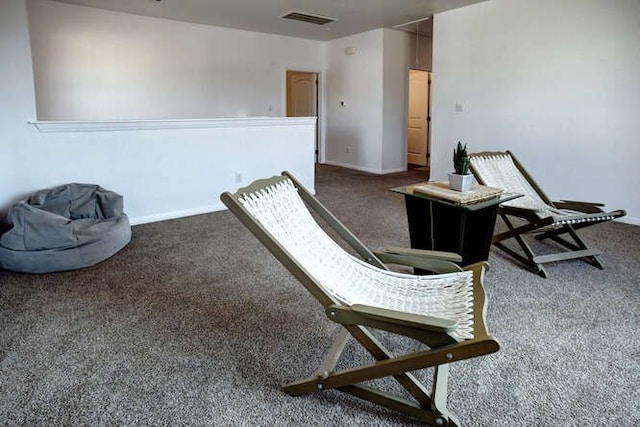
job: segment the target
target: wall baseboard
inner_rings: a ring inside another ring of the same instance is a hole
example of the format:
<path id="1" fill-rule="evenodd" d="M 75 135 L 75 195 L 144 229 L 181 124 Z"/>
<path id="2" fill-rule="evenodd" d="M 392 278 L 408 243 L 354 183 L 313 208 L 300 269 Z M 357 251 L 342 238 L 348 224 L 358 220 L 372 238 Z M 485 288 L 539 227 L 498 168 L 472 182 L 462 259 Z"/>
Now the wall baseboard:
<path id="1" fill-rule="evenodd" d="M 401 168 L 387 169 L 383 170 L 379 169 L 364 167 L 356 165 L 345 163 L 333 161 L 326 161 L 322 163 L 334 166 L 343 167 L 349 169 L 356 170 L 373 174 L 382 175 L 386 174 L 402 172 L 406 171 L 406 169 Z"/>
<path id="2" fill-rule="evenodd" d="M 205 206 L 189 209 L 167 212 L 140 217 L 130 218 L 130 223 L 132 226 L 174 219 L 197 215 L 205 214 L 227 210 L 227 207 L 221 203 Z M 316 195 L 315 186 L 307 189 L 311 194 Z"/>
<path id="3" fill-rule="evenodd" d="M 626 216 L 621 218 L 615 219 L 615 221 L 627 224 L 633 225 L 640 226 L 640 218 L 630 217 Z"/>
<path id="4" fill-rule="evenodd" d="M 196 208 L 182 210 L 162 213 L 140 217 L 130 218 L 131 225 L 137 225 L 185 217 L 196 215 L 205 214 L 225 210 L 226 208 L 222 203 L 214 205 L 204 206 Z"/>

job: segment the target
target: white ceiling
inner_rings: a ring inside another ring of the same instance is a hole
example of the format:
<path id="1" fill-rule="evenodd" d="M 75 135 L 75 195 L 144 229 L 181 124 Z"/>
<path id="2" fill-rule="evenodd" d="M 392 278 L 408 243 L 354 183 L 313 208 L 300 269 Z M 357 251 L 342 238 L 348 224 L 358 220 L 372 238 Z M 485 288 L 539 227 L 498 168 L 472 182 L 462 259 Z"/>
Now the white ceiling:
<path id="1" fill-rule="evenodd" d="M 159 0 L 56 0 L 66 3 L 88 6 L 108 10 L 210 25 L 310 39 L 327 41 L 382 27 L 390 28 L 422 19 L 444 11 L 465 6 L 487 0 Z M 283 19 L 280 17 L 290 11 L 294 11 L 333 18 L 337 21 L 321 26 L 314 24 Z M 416 29 L 414 24 L 407 27 L 412 31 Z"/>

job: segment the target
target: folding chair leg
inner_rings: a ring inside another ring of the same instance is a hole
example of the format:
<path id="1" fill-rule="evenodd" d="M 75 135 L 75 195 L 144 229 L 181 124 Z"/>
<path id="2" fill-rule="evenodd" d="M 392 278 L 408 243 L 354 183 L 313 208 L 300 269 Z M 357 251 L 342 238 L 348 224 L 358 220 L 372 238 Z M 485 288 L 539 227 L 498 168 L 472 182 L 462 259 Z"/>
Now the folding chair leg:
<path id="1" fill-rule="evenodd" d="M 405 414 L 411 417 L 435 426 L 448 426 L 455 427 L 460 425 L 459 421 L 454 417 L 449 414 L 448 416 L 441 415 L 436 412 L 426 410 L 415 403 L 380 391 L 363 385 L 351 385 L 339 388 L 339 390 L 352 395 L 379 405 L 391 410 Z"/>
<path id="2" fill-rule="evenodd" d="M 382 361 L 390 359 L 393 357 L 390 351 L 385 348 L 367 329 L 357 326 L 352 327 L 346 327 L 349 331 L 366 349 L 377 361 Z M 422 406 L 429 406 L 431 403 L 431 396 L 429 391 L 412 373 L 404 373 L 393 376 L 411 395 Z"/>
<path id="3" fill-rule="evenodd" d="M 282 390 L 291 395 L 300 395 L 328 389 L 337 389 L 436 425 L 458 425 L 448 411 L 446 405 L 448 373 L 448 362 L 491 353 L 497 351 L 498 345 L 493 339 L 458 342 L 454 339 L 452 344 L 441 348 L 434 348 L 400 356 L 393 357 L 363 326 L 345 326 L 353 337 L 363 345 L 378 361 L 371 364 L 337 371 L 324 371 L 318 375 L 284 385 Z M 364 385 L 360 383 L 390 376 L 394 377 L 417 401 L 412 402 Z M 430 367 L 435 367 L 434 381 L 431 393 L 409 372 Z M 323 369 L 332 368 L 337 360 L 334 350 L 345 348 L 341 334 L 323 363 Z"/>
<path id="4" fill-rule="evenodd" d="M 599 269 L 604 269 L 604 264 L 600 258 L 599 256 L 595 255 L 592 256 L 587 258 L 591 261 L 590 263 Z"/>
<path id="5" fill-rule="evenodd" d="M 563 238 L 558 235 L 551 235 L 546 237 L 546 239 L 548 239 L 552 240 L 569 249 L 572 251 L 576 251 L 580 250 L 579 246 L 578 246 L 571 242 Z M 539 237 L 539 236 L 536 236 L 536 239 L 540 240 L 544 240 L 540 238 Z"/>
<path id="6" fill-rule="evenodd" d="M 528 269 L 534 273 L 537 274 L 543 278 L 547 278 L 548 276 L 544 267 L 540 264 L 536 263 L 530 259 L 526 258 L 512 249 L 508 247 L 501 243 L 495 243 L 494 245 L 521 263 Z"/>
<path id="7" fill-rule="evenodd" d="M 330 373 L 334 371 L 335 365 L 336 365 L 343 350 L 348 341 L 351 336 L 347 329 L 342 329 L 340 333 L 334 342 L 316 373 L 317 376 L 321 378 L 325 378 L 329 376 Z"/>
<path id="8" fill-rule="evenodd" d="M 434 371 L 433 388 L 432 409 L 434 413 L 438 413 L 446 415 L 449 419 L 449 425 L 459 425 L 459 423 L 452 414 L 448 413 L 446 402 L 448 390 L 449 364 L 443 364 L 435 367 Z M 438 420 L 435 420 L 437 425 Z"/>
<path id="9" fill-rule="evenodd" d="M 494 245 L 514 258 L 519 261 L 532 271 L 544 278 L 548 277 L 543 265 L 546 263 L 580 258 L 600 269 L 604 269 L 604 265 L 598 257 L 600 253 L 598 250 L 589 248 L 584 241 L 580 238 L 571 225 L 564 225 L 561 229 L 548 231 L 534 237 L 538 240 L 550 239 L 568 249 L 568 252 L 554 253 L 546 255 L 536 255 L 520 234 L 515 234 L 516 228 L 505 214 L 500 214 L 503 220 L 510 230 L 494 237 Z M 524 255 L 519 253 L 503 244 L 502 241 L 511 237 L 515 239 L 520 247 Z M 573 239 L 573 243 L 559 235 L 567 234 Z"/>
<path id="10" fill-rule="evenodd" d="M 560 229 L 548 231 L 544 233 L 535 236 L 536 240 L 543 241 L 541 240 L 550 239 L 573 251 L 588 249 L 585 243 L 580 240 L 575 233 L 571 234 L 572 227 L 568 225 L 563 225 Z M 575 240 L 572 242 L 560 236 L 564 234 L 569 234 Z"/>
<path id="11" fill-rule="evenodd" d="M 525 256 L 522 255 L 500 242 L 494 242 L 495 246 L 507 253 L 522 263 L 532 271 L 544 278 L 546 278 L 547 274 L 542 264 L 538 263 L 534 261 L 535 254 L 529 245 L 524 240 L 520 234 L 516 234 L 512 236 L 518 243 Z M 505 214 L 500 214 L 503 220 L 511 232 L 517 227 L 515 227 Z"/>
<path id="12" fill-rule="evenodd" d="M 589 248 L 586 244 L 575 231 L 572 226 L 567 226 L 568 232 L 580 248 L 586 250 Z M 592 255 L 585 258 L 590 261 L 591 264 L 600 269 L 605 269 L 603 264 L 597 255 L 600 252 L 598 251 Z"/>
<path id="13" fill-rule="evenodd" d="M 535 237 L 539 240 L 550 239 L 558 243 L 574 252 L 574 254 L 570 254 L 564 259 L 581 258 L 598 268 L 603 270 L 604 266 L 598 256 L 601 252 L 595 249 L 590 249 L 582 239 L 575 231 L 575 227 L 571 225 L 564 225 L 561 229 L 544 233 Z M 567 240 L 561 237 L 562 234 L 568 234 L 573 240 L 573 242 Z"/>
<path id="14" fill-rule="evenodd" d="M 368 376 L 352 379 L 335 381 L 338 376 L 349 377 L 349 373 L 358 375 L 358 372 L 371 366 L 361 368 L 341 371 L 340 376 L 332 370 L 340 355 L 336 351 L 339 347 L 341 352 L 345 345 L 340 346 L 339 341 L 343 338 L 343 333 L 337 339 L 322 363 L 321 372 L 315 376 L 287 384 L 282 389 L 287 393 L 293 395 L 300 395 L 324 389 L 327 384 L 325 381 L 330 378 L 334 384 L 329 388 L 337 388 L 355 382 L 392 375 L 418 402 L 422 406 L 430 407 L 431 403 L 430 391 L 410 373 L 406 372 L 396 373 L 389 373 L 377 375 L 373 373 Z M 393 356 L 382 344 L 365 329 L 359 326 L 347 326 L 348 332 L 357 339 L 373 357 L 379 362 L 389 361 Z"/>

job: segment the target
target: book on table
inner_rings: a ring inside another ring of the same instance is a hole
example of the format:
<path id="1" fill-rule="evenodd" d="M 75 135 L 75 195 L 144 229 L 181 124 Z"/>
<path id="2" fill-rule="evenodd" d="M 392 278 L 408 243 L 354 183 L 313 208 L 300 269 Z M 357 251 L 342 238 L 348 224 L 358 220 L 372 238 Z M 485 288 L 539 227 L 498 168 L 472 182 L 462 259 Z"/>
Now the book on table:
<path id="1" fill-rule="evenodd" d="M 463 192 L 450 189 L 448 182 L 431 182 L 416 184 L 406 189 L 415 194 L 421 194 L 457 204 L 471 204 L 491 199 L 500 195 L 503 191 L 502 189 L 476 184 L 469 191 Z"/>

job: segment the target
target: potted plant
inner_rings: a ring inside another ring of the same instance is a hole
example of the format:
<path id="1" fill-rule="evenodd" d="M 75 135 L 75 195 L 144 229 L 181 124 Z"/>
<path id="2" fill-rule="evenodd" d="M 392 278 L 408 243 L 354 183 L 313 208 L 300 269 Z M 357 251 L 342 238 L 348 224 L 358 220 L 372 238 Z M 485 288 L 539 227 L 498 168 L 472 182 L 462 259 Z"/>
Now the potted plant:
<path id="1" fill-rule="evenodd" d="M 469 159 L 466 148 L 466 144 L 463 146 L 459 140 L 457 146 L 454 150 L 453 153 L 454 173 L 449 173 L 449 183 L 451 189 L 464 192 L 471 189 L 473 182 L 473 176 L 468 172 L 469 163 Z"/>

